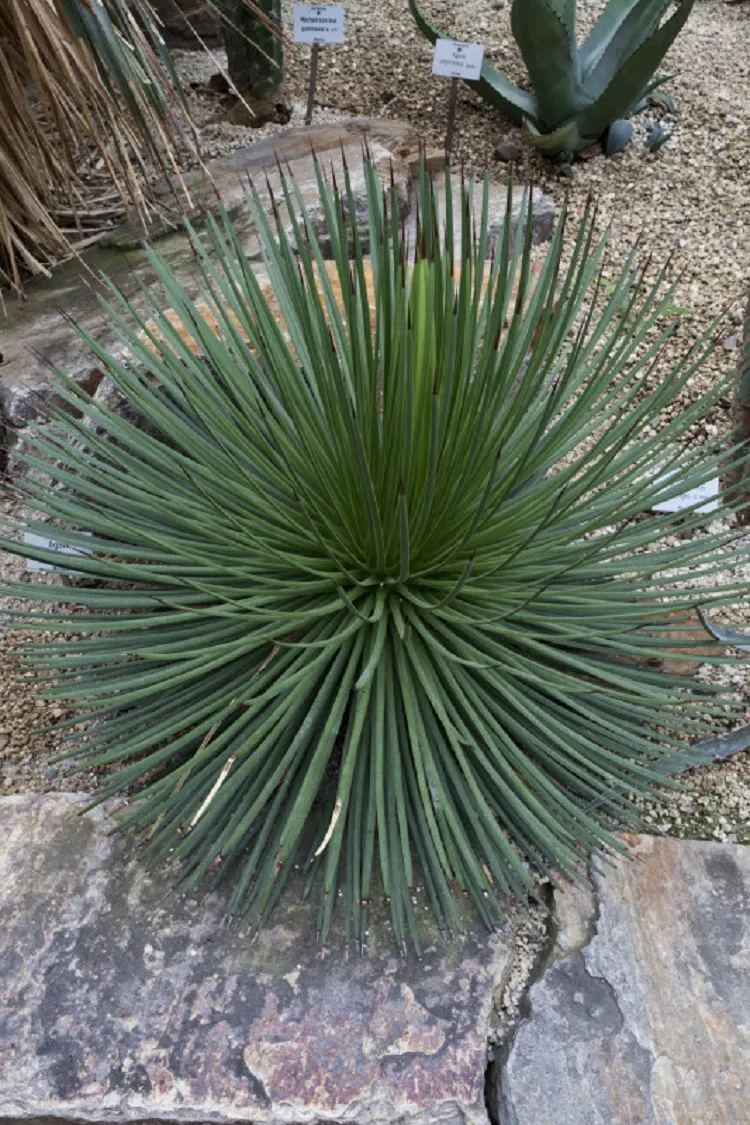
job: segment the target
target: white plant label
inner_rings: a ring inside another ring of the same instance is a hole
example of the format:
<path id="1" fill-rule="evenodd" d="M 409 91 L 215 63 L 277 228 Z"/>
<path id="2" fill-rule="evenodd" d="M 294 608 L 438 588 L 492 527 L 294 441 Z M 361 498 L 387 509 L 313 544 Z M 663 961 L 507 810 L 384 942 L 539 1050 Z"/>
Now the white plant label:
<path id="1" fill-rule="evenodd" d="M 715 478 L 698 487 L 653 505 L 651 510 L 659 512 L 675 513 L 691 507 L 703 500 L 707 501 L 695 510 L 701 513 L 706 513 L 716 510 L 719 505 L 719 479 Z"/>
<path id="2" fill-rule="evenodd" d="M 293 42 L 304 44 L 343 44 L 345 40 L 344 26 L 345 16 L 343 7 L 335 5 L 303 5 L 295 4 L 293 11 Z"/>
<path id="3" fill-rule="evenodd" d="M 91 555 L 90 551 L 68 545 L 52 539 L 25 531 L 23 540 L 25 544 L 61 553 L 67 555 L 82 556 Z M 76 574 L 80 572 L 33 559 L 26 559 L 26 568 L 27 572 L 51 572 L 67 574 Z"/>
<path id="4" fill-rule="evenodd" d="M 481 44 L 465 43 L 444 39 L 438 39 L 435 44 L 432 74 L 437 76 L 471 80 L 480 79 L 484 56 L 485 47 Z"/>

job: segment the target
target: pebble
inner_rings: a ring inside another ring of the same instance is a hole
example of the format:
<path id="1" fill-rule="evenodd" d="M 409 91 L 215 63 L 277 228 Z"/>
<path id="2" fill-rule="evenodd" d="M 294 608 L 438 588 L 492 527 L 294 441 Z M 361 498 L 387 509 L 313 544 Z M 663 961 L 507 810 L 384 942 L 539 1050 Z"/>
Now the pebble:
<path id="1" fill-rule="evenodd" d="M 506 163 L 519 161 L 523 156 L 523 147 L 515 141 L 506 141 L 496 147 L 493 154 L 496 159 Z"/>

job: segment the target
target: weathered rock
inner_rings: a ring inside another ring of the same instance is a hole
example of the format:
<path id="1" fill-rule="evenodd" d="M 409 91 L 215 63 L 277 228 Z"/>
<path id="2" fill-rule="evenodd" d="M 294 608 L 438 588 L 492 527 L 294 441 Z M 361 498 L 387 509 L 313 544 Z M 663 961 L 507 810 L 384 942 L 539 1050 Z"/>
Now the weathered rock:
<path id="1" fill-rule="evenodd" d="M 536 245 L 551 239 L 555 224 L 555 211 L 553 202 L 538 188 L 534 187 L 532 191 L 532 243 Z M 491 256 L 503 231 L 508 202 L 506 186 L 491 183 L 489 187 L 488 231 L 487 258 Z M 458 255 L 461 246 L 462 214 L 460 183 L 457 176 L 453 185 L 452 202 L 454 233 L 454 246 Z M 528 190 L 520 186 L 513 189 L 511 208 L 512 230 L 518 232 Z M 473 219 L 478 225 L 482 215 L 482 184 L 475 183 L 473 197 Z M 436 186 L 437 199 L 441 215 L 445 215 L 445 184 L 439 179 Z M 416 236 L 416 213 L 413 211 L 407 224 L 407 233 L 411 242 Z"/>
<path id="2" fill-rule="evenodd" d="M 216 893 L 197 900 L 169 894 L 167 882 L 147 876 L 131 857 L 132 841 L 109 833 L 113 823 L 101 809 L 79 816 L 87 801 L 85 795 L 22 795 L 0 800 L 0 993 L 0 1119 L 16 1121 L 137 1122 L 368 1123 L 379 1125 L 474 1125 L 485 1124 L 484 1075 L 492 991 L 502 976 L 508 954 L 506 938 L 471 931 L 462 940 L 428 942 L 422 958 L 398 955 L 385 920 L 373 919 L 370 956 L 348 955 L 339 932 L 326 949 L 314 945 L 315 906 L 282 903 L 270 926 L 253 945 L 245 935 L 222 928 L 223 900 Z"/>
<path id="3" fill-rule="evenodd" d="M 594 876 L 595 896 L 571 895 L 557 916 L 563 923 L 553 964 L 529 992 L 530 1016 L 518 1029 L 494 1089 L 495 1111 L 500 1125 L 737 1125 L 749 1119 L 750 1085 L 750 850 L 740 846 L 647 837 L 630 837 L 633 858 L 599 869 Z"/>
<path id="4" fill-rule="evenodd" d="M 531 197 L 531 221 L 533 246 L 551 240 L 555 225 L 556 215 L 553 201 L 538 188 L 533 187 Z M 490 195 L 489 254 L 493 252 L 503 232 L 507 205 L 507 196 L 504 187 L 497 188 L 493 186 L 490 190 Z M 512 228 L 519 231 L 523 211 L 525 206 L 528 220 L 527 188 L 514 188 L 512 206 Z"/>
<path id="5" fill-rule="evenodd" d="M 361 169 L 363 146 L 366 139 L 376 164 L 385 172 L 393 161 L 400 194 L 405 198 L 408 191 L 408 170 L 404 162 L 418 150 L 418 139 L 411 127 L 401 122 L 367 117 L 347 119 L 341 122 L 291 129 L 233 151 L 230 155 L 207 162 L 204 167 L 185 173 L 179 180 L 174 176 L 154 187 L 163 208 L 159 226 L 150 231 L 152 238 L 179 227 L 186 212 L 197 223 L 206 212 L 217 212 L 223 207 L 238 226 L 246 252 L 251 258 L 259 252 L 246 202 L 250 179 L 256 185 L 264 207 L 271 207 L 271 191 L 277 201 L 283 203 L 278 164 L 293 174 L 308 209 L 315 210 L 319 196 L 313 151 L 327 174 L 333 173 L 342 185 L 344 160 L 354 175 L 356 195 L 362 191 Z M 104 244 L 120 249 L 136 249 L 143 235 L 136 223 L 130 223 L 106 236 Z M 186 201 L 184 188 L 190 197 Z"/>
<path id="6" fill-rule="evenodd" d="M 414 181 L 418 179 L 422 160 L 428 174 L 434 175 L 445 170 L 447 159 L 445 150 L 440 148 L 428 148 L 421 153 L 415 151 L 405 162 L 409 172 L 410 179 Z"/>
<path id="7" fill-rule="evenodd" d="M 142 232 L 134 226 L 124 226 L 83 255 L 83 263 L 74 260 L 56 272 L 51 279 L 40 279 L 29 285 L 24 302 L 8 302 L 7 317 L 3 317 L 0 365 L 0 445 L 12 444 L 16 429 L 34 418 L 43 417 L 56 385 L 52 364 L 92 392 L 103 377 L 95 357 L 76 332 L 72 322 L 91 333 L 102 347 L 119 357 L 123 353 L 114 330 L 100 306 L 92 287 L 101 273 L 109 277 L 128 298 L 137 294 L 139 279 L 152 280 L 141 242 Z M 401 213 L 405 215 L 409 205 L 409 173 L 402 161 L 418 150 L 418 141 L 410 126 L 397 121 L 355 117 L 341 122 L 291 130 L 258 142 L 209 164 L 210 179 L 202 169 L 185 175 L 196 214 L 218 208 L 218 196 L 234 217 L 247 254 L 259 258 L 258 243 L 245 204 L 248 176 L 255 176 L 263 202 L 270 207 L 266 173 L 278 199 L 280 192 L 277 158 L 294 173 L 320 233 L 325 227 L 313 170 L 312 147 L 329 173 L 332 167 L 341 182 L 344 157 L 352 170 L 355 203 L 364 222 L 363 197 L 362 149 L 365 136 L 384 175 L 394 166 Z M 188 290 L 195 290 L 194 254 L 180 228 L 182 217 L 177 209 L 167 184 L 161 187 L 163 206 L 159 249 Z"/>
<path id="8" fill-rule="evenodd" d="M 523 148 L 519 143 L 509 140 L 502 143 L 495 148 L 494 153 L 495 158 L 506 163 L 515 162 L 521 159 L 523 155 Z"/>

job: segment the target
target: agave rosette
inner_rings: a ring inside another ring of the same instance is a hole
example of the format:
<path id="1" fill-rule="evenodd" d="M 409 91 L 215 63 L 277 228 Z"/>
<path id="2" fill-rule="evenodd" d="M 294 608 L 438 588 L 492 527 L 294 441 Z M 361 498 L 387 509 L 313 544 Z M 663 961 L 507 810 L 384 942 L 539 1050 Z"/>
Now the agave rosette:
<path id="1" fill-rule="evenodd" d="M 62 635 L 26 648 L 25 664 L 46 682 L 47 696 L 69 704 L 72 748 L 84 768 L 106 767 L 95 800 L 131 794 L 122 825 L 142 829 L 149 860 L 171 863 L 186 887 L 230 879 L 229 909 L 259 924 L 267 917 L 295 864 L 321 889 L 319 931 L 326 935 L 337 900 L 353 935 L 365 933 L 370 896 L 387 894 L 397 937 L 414 934 L 413 889 L 423 885 L 440 926 L 457 925 L 456 892 L 468 894 L 486 923 L 498 918 L 505 894 L 532 892 L 537 872 L 573 876 L 592 849 L 619 847 L 613 826 L 635 821 L 637 797 L 656 794 L 674 770 L 712 755 L 688 746 L 711 735 L 723 702 L 712 685 L 665 673 L 656 664 L 676 612 L 737 598 L 720 574 L 731 533 L 690 535 L 716 517 L 698 511 L 644 515 L 654 503 L 712 479 L 722 454 L 717 444 L 684 445 L 684 437 L 726 390 L 720 385 L 659 425 L 664 410 L 685 388 L 712 342 L 709 332 L 670 372 L 653 369 L 674 328 L 667 320 L 671 292 L 662 275 L 648 281 L 631 255 L 608 297 L 599 283 L 603 249 L 588 211 L 563 258 L 565 216 L 532 283 L 531 222 L 516 236 L 509 215 L 486 276 L 488 197 L 472 230 L 470 186 L 464 186 L 461 245 L 454 263 L 450 175 L 443 216 L 431 180 L 422 172 L 417 244 L 407 248 L 394 195 L 366 162 L 371 262 L 364 258 L 349 175 L 339 188 L 318 176 L 339 285 L 334 285 L 294 182 L 286 179 L 272 220 L 251 196 L 277 310 L 273 309 L 228 219 L 209 219 L 205 234 L 192 233 L 202 284 L 190 297 L 155 249 L 148 252 L 163 292 L 133 306 L 113 290 L 106 307 L 130 352 L 123 364 L 89 341 L 103 368 L 149 429 L 99 404 L 69 381 L 60 396 L 79 414 L 58 410 L 55 431 L 33 426 L 24 460 L 51 479 L 53 488 L 28 474 L 27 496 L 40 518 L 25 526 L 84 550 L 75 613 L 59 585 L 16 583 L 13 595 L 56 605 L 23 613 L 24 626 Z M 52 563 L 60 556 L 7 537 L 6 549 Z"/>
<path id="2" fill-rule="evenodd" d="M 527 69 L 534 92 L 522 90 L 485 60 L 479 80 L 467 82 L 484 99 L 511 120 L 525 125 L 529 142 L 550 156 L 581 151 L 607 135 L 607 152 L 616 152 L 629 141 L 633 128 L 626 119 L 664 79 L 653 76 L 690 14 L 695 0 L 684 0 L 673 14 L 661 22 L 672 0 L 608 0 L 584 44 L 579 47 L 576 36 L 577 0 L 512 0 L 511 27 Z M 415 0 L 408 3 L 421 32 L 432 42 L 448 37 L 426 18 Z"/>

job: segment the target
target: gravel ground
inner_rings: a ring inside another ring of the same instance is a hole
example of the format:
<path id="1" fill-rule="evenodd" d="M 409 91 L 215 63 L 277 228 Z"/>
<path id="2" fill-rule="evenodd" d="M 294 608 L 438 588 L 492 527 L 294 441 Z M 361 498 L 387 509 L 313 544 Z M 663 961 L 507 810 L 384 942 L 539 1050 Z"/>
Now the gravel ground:
<path id="1" fill-rule="evenodd" d="M 667 70 L 677 75 L 668 88 L 679 106 L 674 116 L 652 110 L 638 120 L 635 140 L 628 150 L 609 160 L 598 157 L 565 169 L 546 163 L 524 147 L 518 174 L 535 180 L 559 205 L 567 195 L 578 213 L 591 189 L 599 200 L 600 222 L 610 230 L 613 270 L 638 236 L 663 259 L 671 255 L 677 304 L 688 311 L 674 348 L 680 349 L 726 309 L 714 354 L 695 380 L 692 393 L 699 393 L 736 363 L 741 296 L 750 274 L 748 243 L 750 228 L 750 103 L 747 92 L 750 69 L 750 12 L 747 5 L 728 6 L 721 0 L 700 0 L 668 59 Z M 348 21 L 348 43 L 322 52 L 315 121 L 361 113 L 411 120 L 431 144 L 440 144 L 444 134 L 449 83 L 430 77 L 431 48 L 417 32 L 404 0 L 344 0 Z M 65 712 L 43 702 L 16 670 L 16 652 L 22 640 L 0 622 L 0 792 L 79 788 L 96 782 L 49 764 L 60 745 L 54 733 L 34 734 L 35 728 L 61 721 Z M 657 832 L 750 842 L 750 752 L 717 767 L 695 772 L 675 803 L 645 812 Z M 523 69 L 511 35 L 508 0 L 423 0 L 424 13 L 455 38 L 484 42 L 488 58 L 514 80 L 523 81 Z M 493 179 L 502 181 L 508 173 L 496 150 L 506 140 L 522 141 L 520 133 L 463 86 L 459 94 L 455 157 L 477 173 L 487 166 Z M 256 130 L 215 122 L 222 112 L 221 98 L 206 85 L 222 59 L 182 53 L 177 61 L 189 91 L 206 156 L 220 155 L 276 130 L 272 126 Z M 296 108 L 290 125 L 301 125 L 306 88 L 307 48 L 289 48 L 287 65 L 288 85 Z M 744 670 L 702 667 L 700 675 L 723 678 L 732 690 L 750 699 Z M 643 145 L 647 127 L 658 116 L 672 136 L 666 146 L 652 156 Z M 696 438 L 727 430 L 728 401 L 708 418 Z M 0 581 L 21 573 L 21 563 L 0 554 Z M 584 27 L 603 5 L 595 0 L 578 0 Z M 734 622 L 750 622 L 750 606 L 744 604 L 730 614 Z M 12 511 L 10 501 L 0 495 L 0 513 Z"/>

